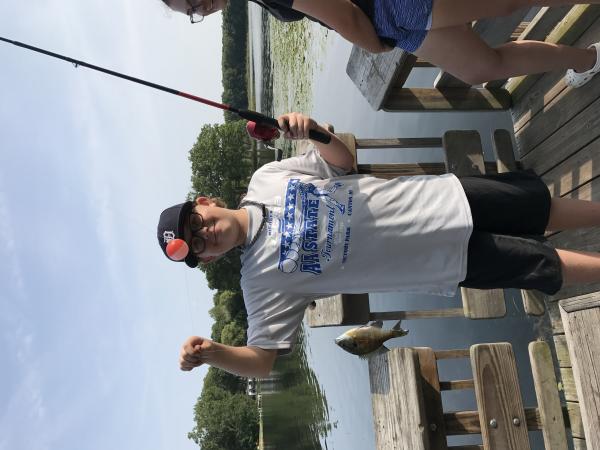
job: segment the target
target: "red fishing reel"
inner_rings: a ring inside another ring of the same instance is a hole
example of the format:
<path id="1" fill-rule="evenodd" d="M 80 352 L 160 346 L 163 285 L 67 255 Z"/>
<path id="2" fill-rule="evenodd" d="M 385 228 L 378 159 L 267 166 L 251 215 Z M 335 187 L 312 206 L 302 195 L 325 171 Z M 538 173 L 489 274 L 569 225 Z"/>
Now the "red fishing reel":
<path id="1" fill-rule="evenodd" d="M 280 137 L 280 133 L 278 129 L 267 125 L 257 123 L 252 121 L 248 121 L 246 125 L 246 129 L 249 136 L 254 139 L 265 142 L 271 141 Z"/>

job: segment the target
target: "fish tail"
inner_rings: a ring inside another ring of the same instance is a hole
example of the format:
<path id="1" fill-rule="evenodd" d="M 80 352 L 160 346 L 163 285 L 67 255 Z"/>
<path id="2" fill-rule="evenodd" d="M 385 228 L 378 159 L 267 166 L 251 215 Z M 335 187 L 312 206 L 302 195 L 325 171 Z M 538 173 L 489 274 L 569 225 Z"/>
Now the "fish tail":
<path id="1" fill-rule="evenodd" d="M 391 331 L 393 335 L 393 337 L 400 337 L 404 336 L 408 334 L 408 330 L 405 330 L 401 328 L 397 329 L 392 329 Z"/>

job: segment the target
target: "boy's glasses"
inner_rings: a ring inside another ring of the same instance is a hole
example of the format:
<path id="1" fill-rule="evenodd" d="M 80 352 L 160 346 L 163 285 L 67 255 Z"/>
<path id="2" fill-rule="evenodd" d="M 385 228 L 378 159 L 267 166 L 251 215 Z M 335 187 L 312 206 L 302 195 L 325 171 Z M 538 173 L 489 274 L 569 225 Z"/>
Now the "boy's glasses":
<path id="1" fill-rule="evenodd" d="M 188 15 L 192 24 L 202 22 L 204 18 L 204 14 L 203 16 L 199 11 L 200 7 L 200 5 L 198 5 L 194 6 L 191 2 L 190 0 L 186 0 L 188 4 L 190 7 L 187 11 L 187 15 Z M 211 7 L 212 9 L 212 5 L 211 3 Z"/>
<path id="2" fill-rule="evenodd" d="M 189 227 L 192 234 L 191 244 L 191 248 L 192 252 L 196 255 L 200 254 L 205 250 L 206 244 L 205 240 L 201 237 L 196 234 L 204 228 L 204 221 L 202 216 L 198 213 L 192 212 L 189 217 Z"/>

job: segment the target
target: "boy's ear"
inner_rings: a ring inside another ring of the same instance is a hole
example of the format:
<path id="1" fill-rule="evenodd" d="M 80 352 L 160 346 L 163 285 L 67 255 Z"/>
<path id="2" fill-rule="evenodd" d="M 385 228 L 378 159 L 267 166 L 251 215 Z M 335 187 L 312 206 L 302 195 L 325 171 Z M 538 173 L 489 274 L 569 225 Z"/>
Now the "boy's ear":
<path id="1" fill-rule="evenodd" d="M 211 199 L 207 197 L 202 196 L 198 196 L 195 200 L 196 205 L 200 205 L 207 206 L 211 203 Z"/>

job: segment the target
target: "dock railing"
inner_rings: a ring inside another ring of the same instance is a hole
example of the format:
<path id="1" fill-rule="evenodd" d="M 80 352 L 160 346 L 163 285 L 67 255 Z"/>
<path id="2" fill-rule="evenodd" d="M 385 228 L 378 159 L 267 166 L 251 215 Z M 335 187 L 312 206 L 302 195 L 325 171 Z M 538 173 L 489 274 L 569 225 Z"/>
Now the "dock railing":
<path id="1" fill-rule="evenodd" d="M 565 422 L 566 408 L 561 404 L 549 346 L 543 340 L 529 344 L 529 352 L 538 406 L 524 408 L 518 380 L 517 366 L 511 344 L 507 343 L 474 344 L 469 350 L 453 350 L 435 351 L 430 348 L 397 348 L 369 359 L 369 372 L 376 445 L 376 449 L 395 450 L 530 450 L 528 431 L 542 430 L 546 450 L 568 450 Z M 444 411 L 441 397 L 444 391 L 473 389 L 477 402 L 477 411 Z M 468 359 L 474 378 L 465 380 L 439 381 L 438 360 L 458 358 Z M 449 446 L 447 436 L 481 434 L 482 445 L 469 445 Z"/>

